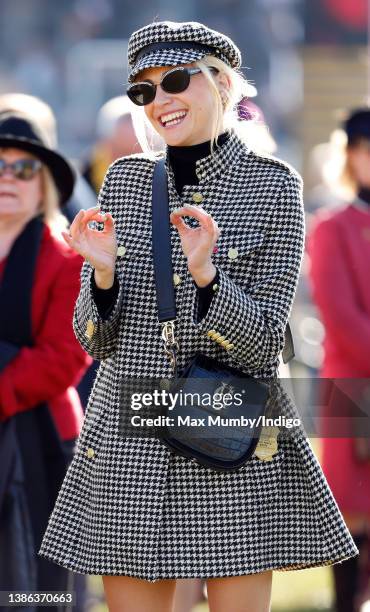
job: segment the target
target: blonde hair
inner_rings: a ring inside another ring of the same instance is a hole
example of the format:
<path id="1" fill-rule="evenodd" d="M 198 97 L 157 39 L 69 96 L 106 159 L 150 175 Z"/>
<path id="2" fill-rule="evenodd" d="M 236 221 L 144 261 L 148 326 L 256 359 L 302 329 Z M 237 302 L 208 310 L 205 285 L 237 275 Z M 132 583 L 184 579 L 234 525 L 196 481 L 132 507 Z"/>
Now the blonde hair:
<path id="1" fill-rule="evenodd" d="M 48 225 L 52 234 L 61 240 L 61 232 L 66 230 L 69 224 L 67 218 L 60 212 L 59 195 L 53 177 L 48 167 L 44 164 L 41 171 L 43 194 L 40 210 L 43 214 L 45 223 Z"/>
<path id="2" fill-rule="evenodd" d="M 206 56 L 195 62 L 206 78 L 214 98 L 215 108 L 211 136 L 211 154 L 214 151 L 218 136 L 222 130 L 230 132 L 234 131 L 248 146 L 257 151 L 266 152 L 272 152 L 269 137 L 264 138 L 263 132 L 268 136 L 268 129 L 262 121 L 256 118 L 244 122 L 239 119 L 237 104 L 243 99 L 247 97 L 250 90 L 250 83 L 240 72 L 230 67 L 220 59 L 213 56 Z M 132 104 L 132 116 L 133 124 L 138 141 L 144 153 L 150 156 L 154 156 L 153 144 L 148 138 L 153 131 L 147 118 L 143 107 L 139 107 Z M 222 99 L 210 68 L 215 68 L 221 73 L 225 74 L 228 79 L 230 86 Z M 270 151 L 264 146 L 260 147 L 253 137 L 257 133 L 253 130 L 258 125 L 260 142 L 269 143 Z"/>

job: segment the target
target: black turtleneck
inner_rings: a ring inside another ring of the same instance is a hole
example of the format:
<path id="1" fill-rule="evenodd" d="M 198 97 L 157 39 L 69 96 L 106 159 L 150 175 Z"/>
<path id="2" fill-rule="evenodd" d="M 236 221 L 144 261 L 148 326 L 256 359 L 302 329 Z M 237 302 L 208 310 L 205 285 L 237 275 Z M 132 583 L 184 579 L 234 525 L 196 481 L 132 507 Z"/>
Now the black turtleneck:
<path id="1" fill-rule="evenodd" d="M 174 173 L 176 189 L 180 196 L 184 185 L 197 185 L 199 182 L 196 172 L 196 161 L 208 156 L 211 152 L 211 141 L 207 141 L 196 145 L 188 146 L 168 146 L 169 161 Z M 226 132 L 217 137 L 217 146 L 222 146 L 229 138 L 230 134 Z"/>
<path id="2" fill-rule="evenodd" d="M 365 202 L 370 206 L 370 188 L 366 188 L 362 187 L 363 188 L 360 188 L 357 195 L 358 195 L 358 199 L 359 198 Z"/>
<path id="3" fill-rule="evenodd" d="M 174 174 L 176 190 L 180 196 L 184 185 L 199 185 L 199 180 L 196 174 L 196 162 L 201 159 L 211 154 L 211 140 L 197 145 L 187 146 L 168 146 L 169 161 Z M 100 316 L 104 319 L 108 318 L 111 311 L 117 298 L 119 287 L 118 280 L 116 276 L 112 288 L 104 290 L 97 287 L 95 283 L 94 275 L 92 275 L 91 285 L 94 298 Z M 209 307 L 215 291 L 212 287 L 219 282 L 219 273 L 217 269 L 215 276 L 207 286 L 200 288 L 193 282 L 198 291 L 198 322 L 204 317 Z M 230 134 L 226 132 L 217 137 L 217 146 L 220 147 L 229 139 Z"/>

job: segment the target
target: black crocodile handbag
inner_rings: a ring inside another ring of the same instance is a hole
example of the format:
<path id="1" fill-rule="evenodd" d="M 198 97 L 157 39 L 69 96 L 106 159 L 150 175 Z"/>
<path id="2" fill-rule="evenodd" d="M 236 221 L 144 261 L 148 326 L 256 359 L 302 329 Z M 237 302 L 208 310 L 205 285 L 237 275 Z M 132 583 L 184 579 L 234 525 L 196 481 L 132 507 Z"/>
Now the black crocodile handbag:
<path id="1" fill-rule="evenodd" d="M 159 160 L 154 168 L 152 198 L 152 244 L 159 323 L 163 325 L 162 334 L 165 350 L 172 363 L 174 378 L 168 381 L 167 390 L 175 401 L 170 406 L 162 406 L 161 414 L 166 424 L 160 428 L 159 436 L 164 445 L 179 455 L 186 457 L 206 467 L 221 471 L 237 470 L 252 456 L 256 448 L 269 401 L 273 396 L 275 379 L 263 380 L 254 378 L 241 371 L 198 352 L 182 371 L 178 372 L 176 356 L 178 345 L 175 335 L 176 307 L 172 267 L 167 182 L 164 160 Z"/>
<path id="2" fill-rule="evenodd" d="M 204 354 L 198 352 L 184 370 L 173 382 L 169 389 L 173 396 L 179 398 L 171 409 L 166 407 L 162 413 L 172 424 L 163 426 L 161 440 L 168 448 L 207 467 L 223 471 L 235 470 L 242 466 L 253 454 L 259 440 L 266 408 L 270 394 L 269 385 L 245 374 Z M 187 399 L 185 406 L 183 398 Z"/>

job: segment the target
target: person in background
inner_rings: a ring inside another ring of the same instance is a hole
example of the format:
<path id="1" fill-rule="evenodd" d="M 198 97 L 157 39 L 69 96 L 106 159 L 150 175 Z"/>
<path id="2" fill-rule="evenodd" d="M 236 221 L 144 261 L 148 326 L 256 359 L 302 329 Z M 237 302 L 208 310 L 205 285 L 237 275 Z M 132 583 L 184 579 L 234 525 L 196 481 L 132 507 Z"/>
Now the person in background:
<path id="1" fill-rule="evenodd" d="M 71 197 L 76 176 L 70 163 L 50 146 L 50 141 L 38 124 L 24 114 L 13 111 L 0 113 L 0 447 L 2 472 L 0 480 L 0 582 L 2 591 L 26 585 L 30 590 L 43 591 L 71 590 L 73 576 L 65 569 L 48 562 L 36 555 L 49 516 L 68 465 L 72 458 L 75 444 L 83 419 L 83 409 L 75 387 L 92 360 L 76 341 L 72 326 L 73 309 L 79 290 L 82 258 L 61 242 L 60 233 L 68 224 L 59 207 Z M 22 507 L 28 514 L 22 530 L 15 533 L 12 527 L 19 524 L 19 497 L 14 491 L 22 481 Z M 28 555 L 28 565 L 21 566 L 23 559 L 18 556 L 21 549 Z M 8 473 L 4 475 L 4 465 L 8 466 Z"/>
<path id="2" fill-rule="evenodd" d="M 50 106 L 39 98 L 31 95 L 20 93 L 9 93 L 0 95 L 0 112 L 9 111 L 21 112 L 33 119 L 36 123 L 42 129 L 45 140 L 49 146 L 55 149 L 58 145 L 57 130 L 57 123 L 56 118 Z M 62 206 L 61 211 L 68 221 L 71 222 L 80 209 L 86 209 L 95 205 L 96 201 L 96 194 L 85 179 L 77 172 L 72 194 Z M 81 380 L 77 388 L 83 408 L 85 409 L 97 370 L 98 362 L 93 362 Z M 85 580 L 82 576 L 77 578 L 79 583 Z"/>
<path id="3" fill-rule="evenodd" d="M 82 169 L 82 173 L 84 177 L 97 194 L 98 194 L 102 185 L 104 177 L 109 166 L 118 158 L 136 153 L 141 152 L 141 148 L 137 141 L 131 118 L 131 104 L 127 96 L 118 96 L 111 99 L 104 104 L 99 111 L 97 118 L 96 127 L 97 141 L 92 150 L 89 158 Z"/>
<path id="4" fill-rule="evenodd" d="M 319 310 L 325 329 L 324 358 L 320 373 L 321 378 L 350 379 L 367 379 L 370 375 L 370 296 L 369 273 L 370 247 L 370 107 L 352 111 L 343 124 L 346 139 L 340 183 L 345 190 L 347 201 L 334 210 L 327 210 L 317 213 L 310 233 L 307 247 L 310 260 L 309 272 L 313 298 Z M 359 556 L 333 566 L 337 612 L 355 612 L 361 600 L 370 599 L 369 583 L 370 577 L 370 449 L 369 438 L 350 437 L 344 438 L 335 437 L 335 431 L 330 430 L 322 441 L 322 463 L 324 472 L 349 529 L 360 552 Z M 326 416 L 332 417 L 331 423 L 335 423 L 334 416 L 338 416 L 339 398 L 327 408 Z"/>
<path id="5" fill-rule="evenodd" d="M 56 118 L 50 106 L 38 97 L 21 93 L 8 93 L 0 95 L 0 112 L 9 111 L 14 111 L 23 113 L 34 120 L 41 128 L 46 142 L 49 146 L 55 149 L 58 147 L 57 126 Z M 96 196 L 95 192 L 84 178 L 78 173 L 76 173 L 76 179 L 71 197 L 64 203 L 61 210 L 64 215 L 70 223 L 77 213 L 82 209 L 86 209 L 95 205 L 96 201 Z"/>

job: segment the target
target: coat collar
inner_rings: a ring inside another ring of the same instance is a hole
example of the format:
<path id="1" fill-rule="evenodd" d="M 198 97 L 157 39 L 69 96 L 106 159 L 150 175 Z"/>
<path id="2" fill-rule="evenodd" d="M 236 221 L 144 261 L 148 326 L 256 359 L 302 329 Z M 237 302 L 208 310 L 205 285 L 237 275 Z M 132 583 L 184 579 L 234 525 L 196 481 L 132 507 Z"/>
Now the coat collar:
<path id="1" fill-rule="evenodd" d="M 200 185 L 208 182 L 229 171 L 231 167 L 237 163 L 242 153 L 245 153 L 248 149 L 247 145 L 242 141 L 236 133 L 232 131 L 228 140 L 220 147 L 214 149 L 214 152 L 196 161 L 196 172 Z M 175 183 L 173 171 L 169 162 L 168 148 L 167 147 L 165 152 L 166 158 L 166 168 L 169 179 L 169 184 L 174 188 Z"/>

